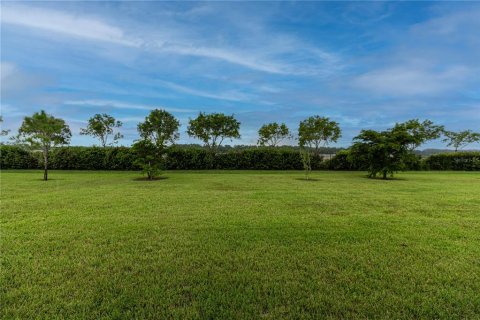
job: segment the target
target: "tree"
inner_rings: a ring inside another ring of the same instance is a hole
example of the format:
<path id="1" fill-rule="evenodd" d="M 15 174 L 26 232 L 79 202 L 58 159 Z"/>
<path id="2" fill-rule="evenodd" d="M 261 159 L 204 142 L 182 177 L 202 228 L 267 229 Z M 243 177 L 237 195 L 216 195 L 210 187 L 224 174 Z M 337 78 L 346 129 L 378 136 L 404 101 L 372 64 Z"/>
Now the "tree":
<path id="1" fill-rule="evenodd" d="M 180 125 L 179 121 L 171 114 L 165 110 L 154 109 L 145 119 L 145 122 L 138 124 L 137 129 L 142 139 L 146 139 L 152 141 L 158 148 L 164 149 L 168 144 L 172 144 L 179 138 L 179 134 L 178 129 Z"/>
<path id="2" fill-rule="evenodd" d="M 136 157 L 134 161 L 134 165 L 139 165 L 142 169 L 142 173 L 147 175 L 148 180 L 152 180 L 161 173 L 162 163 L 159 159 L 161 159 L 162 155 L 159 148 L 150 140 L 146 139 L 142 139 L 135 142 L 132 146 L 132 150 Z"/>
<path id="3" fill-rule="evenodd" d="M 471 143 L 478 142 L 480 141 L 480 133 L 476 133 L 471 131 L 472 130 L 466 130 L 464 131 L 455 132 L 451 131 L 444 131 L 444 135 L 446 138 L 442 141 L 447 142 L 447 146 L 453 146 L 456 152 L 460 149 Z"/>
<path id="4" fill-rule="evenodd" d="M 266 124 L 261 127 L 258 132 L 259 136 L 258 144 L 262 146 L 267 145 L 273 147 L 277 146 L 281 141 L 290 137 L 290 133 L 288 128 L 285 123 L 279 124 L 275 122 Z"/>
<path id="5" fill-rule="evenodd" d="M 186 129 L 189 136 L 197 138 L 203 141 L 206 147 L 213 151 L 220 147 L 225 138 L 231 138 L 229 139 L 240 138 L 239 128 L 240 130 L 240 122 L 235 119 L 234 116 L 228 116 L 222 113 L 218 113 L 206 114 L 201 112 L 196 119 L 190 119 L 188 128 Z"/>
<path id="6" fill-rule="evenodd" d="M 357 166 L 368 170 L 370 178 L 375 178 L 380 172 L 383 179 L 387 179 L 387 175 L 393 176 L 394 172 L 401 170 L 405 168 L 405 164 L 413 155 L 409 149 L 410 145 L 416 142 L 415 138 L 402 126 L 397 126 L 392 129 L 380 132 L 372 130 L 362 130 L 360 134 L 354 138 L 354 143 L 350 149 L 349 160 Z"/>
<path id="7" fill-rule="evenodd" d="M 180 124 L 178 120 L 171 114 L 164 110 L 155 109 L 145 118 L 145 122 L 138 124 L 137 129 L 140 135 L 141 139 L 137 141 L 132 145 L 132 149 L 137 157 L 136 164 L 141 166 L 143 173 L 147 174 L 147 178 L 150 180 L 154 179 L 160 172 L 164 165 L 165 151 L 168 145 L 174 143 L 179 137 L 178 129 Z"/>
<path id="8" fill-rule="evenodd" d="M 444 127 L 439 125 L 434 125 L 434 123 L 428 119 L 421 122 L 417 119 L 413 119 L 402 123 L 396 124 L 396 127 L 401 127 L 409 133 L 412 137 L 414 141 L 409 146 L 410 152 L 416 149 L 426 142 L 432 140 L 438 139 L 444 131 Z"/>
<path id="9" fill-rule="evenodd" d="M 306 150 L 303 148 L 300 149 L 300 154 L 304 170 L 305 174 L 305 179 L 308 180 L 309 180 L 309 175 L 312 169 L 311 164 L 311 159 L 310 152 Z"/>
<path id="10" fill-rule="evenodd" d="M 102 146 L 105 147 L 110 144 L 108 142 L 109 135 L 110 137 L 113 133 L 115 128 L 119 128 L 122 126 L 122 122 L 116 121 L 114 117 L 104 113 L 105 114 L 96 114 L 88 120 L 88 124 L 87 128 L 82 128 L 80 132 L 81 135 L 88 135 L 96 137 L 99 139 Z M 123 135 L 118 131 L 113 137 L 112 141 L 110 145 L 117 143 L 119 139 L 123 138 Z"/>
<path id="11" fill-rule="evenodd" d="M 58 145 L 67 144 L 69 143 L 71 136 L 71 132 L 68 126 L 63 119 L 56 118 L 48 114 L 43 110 L 39 112 L 34 113 L 32 117 L 25 117 L 23 123 L 19 129 L 18 138 L 29 144 L 34 148 L 41 148 L 44 160 L 44 180 L 48 180 L 48 156 L 50 149 Z"/>
<path id="12" fill-rule="evenodd" d="M 318 156 L 321 146 L 327 146 L 331 142 L 336 142 L 341 136 L 341 130 L 337 122 L 333 121 L 326 117 L 312 116 L 305 120 L 300 122 L 298 131 L 299 145 L 302 147 L 307 147 L 314 150 L 314 154 Z"/>

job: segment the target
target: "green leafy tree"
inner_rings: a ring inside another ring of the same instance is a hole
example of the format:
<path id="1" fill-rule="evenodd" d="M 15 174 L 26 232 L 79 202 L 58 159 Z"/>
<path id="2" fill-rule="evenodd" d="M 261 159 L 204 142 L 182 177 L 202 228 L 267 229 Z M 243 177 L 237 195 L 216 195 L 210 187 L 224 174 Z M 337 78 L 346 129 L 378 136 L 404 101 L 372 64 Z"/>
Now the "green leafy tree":
<path id="1" fill-rule="evenodd" d="M 332 142 L 336 142 L 341 136 L 341 130 L 337 122 L 333 121 L 326 117 L 312 116 L 305 120 L 300 122 L 298 133 L 299 145 L 302 147 L 307 147 L 315 152 L 313 153 L 318 156 L 320 151 L 320 147 L 325 146 Z"/>
<path id="2" fill-rule="evenodd" d="M 143 174 L 147 174 L 148 179 L 153 179 L 160 174 L 161 170 L 164 166 L 164 162 L 166 154 L 165 152 L 167 147 L 175 142 L 179 137 L 178 129 L 180 124 L 178 120 L 171 114 L 164 110 L 155 109 L 146 117 L 144 122 L 138 124 L 137 129 L 141 138 L 132 145 L 132 149 L 137 157 L 136 164 L 142 167 Z"/>
<path id="3" fill-rule="evenodd" d="M 189 136 L 197 138 L 204 142 L 205 146 L 212 151 L 216 151 L 221 145 L 225 139 L 230 138 L 228 139 L 240 138 L 239 128 L 240 130 L 240 122 L 236 120 L 234 116 L 228 116 L 222 113 L 216 113 L 206 114 L 201 112 L 195 119 L 190 119 L 188 128 L 186 129 Z"/>
<path id="4" fill-rule="evenodd" d="M 466 146 L 466 145 L 480 141 L 480 133 L 476 133 L 471 131 L 472 130 L 467 130 L 463 131 L 456 132 L 450 131 L 445 131 L 444 133 L 445 139 L 442 141 L 447 142 L 447 146 L 453 146 L 456 152 Z"/>
<path id="5" fill-rule="evenodd" d="M 117 120 L 113 117 L 109 115 L 104 113 L 105 114 L 96 114 L 88 120 L 87 128 L 82 128 L 80 132 L 81 135 L 89 135 L 95 137 L 99 139 L 102 146 L 105 147 L 109 145 L 117 143 L 119 139 L 123 138 L 123 136 L 120 132 L 114 133 L 114 129 L 122 127 L 122 122 Z M 112 134 L 113 138 L 111 144 L 107 141 Z"/>
<path id="6" fill-rule="evenodd" d="M 285 139 L 287 139 L 291 136 L 288 128 L 285 123 L 279 124 L 274 122 L 272 123 L 266 124 L 261 127 L 258 132 L 259 136 L 258 144 L 262 146 L 268 146 L 275 147 Z"/>
<path id="7" fill-rule="evenodd" d="M 408 133 L 412 136 L 413 142 L 409 145 L 409 149 L 412 151 L 416 149 L 426 142 L 432 140 L 438 139 L 444 131 L 444 126 L 436 125 L 431 121 L 427 119 L 421 122 L 417 119 L 413 119 L 402 123 L 396 124 L 396 127 L 400 127 L 404 129 Z"/>
<path id="8" fill-rule="evenodd" d="M 58 145 L 68 144 L 71 137 L 71 132 L 68 126 L 63 119 L 56 118 L 48 114 L 43 109 L 42 111 L 35 113 L 30 117 L 25 117 L 18 133 L 18 139 L 31 145 L 32 148 L 41 148 L 43 153 L 44 167 L 44 180 L 48 180 L 48 161 L 49 151 L 54 147 Z"/>
<path id="9" fill-rule="evenodd" d="M 156 177 L 161 174 L 162 166 L 163 162 L 158 160 L 162 159 L 160 148 L 150 140 L 146 139 L 142 139 L 135 142 L 132 146 L 132 150 L 136 157 L 133 164 L 140 166 L 142 169 L 142 173 L 147 175 L 148 180 L 152 180 Z"/>
<path id="10" fill-rule="evenodd" d="M 143 123 L 138 124 L 137 129 L 142 139 L 146 139 L 152 141 L 158 148 L 165 149 L 167 145 L 172 144 L 179 138 L 179 134 L 178 130 L 180 125 L 179 121 L 171 114 L 165 110 L 155 109 L 146 117 Z"/>
<path id="11" fill-rule="evenodd" d="M 405 164 L 410 160 L 413 155 L 408 147 L 416 141 L 414 137 L 407 131 L 405 127 L 397 126 L 395 128 L 380 132 L 372 130 L 362 130 L 360 134 L 354 138 L 354 143 L 350 149 L 349 160 L 357 166 L 368 170 L 370 178 L 374 178 L 380 173 L 383 179 L 387 179 L 387 175 L 393 176 L 394 172 L 405 169 Z"/>

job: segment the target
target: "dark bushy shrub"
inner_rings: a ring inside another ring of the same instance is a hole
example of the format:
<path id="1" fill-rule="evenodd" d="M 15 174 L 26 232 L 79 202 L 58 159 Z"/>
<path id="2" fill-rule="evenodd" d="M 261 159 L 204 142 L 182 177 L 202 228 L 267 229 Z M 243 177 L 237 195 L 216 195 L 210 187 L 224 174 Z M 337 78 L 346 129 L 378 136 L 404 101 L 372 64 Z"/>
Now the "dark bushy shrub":
<path id="1" fill-rule="evenodd" d="M 349 156 L 349 150 L 340 150 L 333 158 L 326 161 L 325 164 L 326 169 L 331 170 L 358 170 L 360 169 L 358 165 L 353 163 L 350 159 Z"/>
<path id="2" fill-rule="evenodd" d="M 33 153 L 20 146 L 2 145 L 0 147 L 0 168 L 5 169 L 35 169 L 40 168 L 39 160 L 37 156 Z"/>
<path id="3" fill-rule="evenodd" d="M 476 171 L 480 171 L 480 152 L 457 152 L 455 153 L 441 154 L 433 155 L 429 157 L 425 160 L 426 167 L 431 170 L 455 170 Z"/>

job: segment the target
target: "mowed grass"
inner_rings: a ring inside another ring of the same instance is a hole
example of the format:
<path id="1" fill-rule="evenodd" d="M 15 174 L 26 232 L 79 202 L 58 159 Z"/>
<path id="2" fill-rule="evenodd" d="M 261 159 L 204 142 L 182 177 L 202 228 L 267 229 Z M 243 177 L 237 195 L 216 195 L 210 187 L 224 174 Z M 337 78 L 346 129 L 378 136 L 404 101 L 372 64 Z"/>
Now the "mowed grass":
<path id="1" fill-rule="evenodd" d="M 194 318 L 243 319 L 324 318 L 458 318 L 467 319 L 480 318 L 480 173 L 420 172 L 398 174 L 398 180 L 387 181 L 366 179 L 360 172 L 313 172 L 312 177 L 318 181 L 304 181 L 302 172 L 263 172 L 239 171 L 167 172 L 164 180 L 140 181 L 136 172 L 97 172 L 51 171 L 49 182 L 43 182 L 41 171 L 3 171 L 1 177 L 1 318 L 139 319 Z"/>

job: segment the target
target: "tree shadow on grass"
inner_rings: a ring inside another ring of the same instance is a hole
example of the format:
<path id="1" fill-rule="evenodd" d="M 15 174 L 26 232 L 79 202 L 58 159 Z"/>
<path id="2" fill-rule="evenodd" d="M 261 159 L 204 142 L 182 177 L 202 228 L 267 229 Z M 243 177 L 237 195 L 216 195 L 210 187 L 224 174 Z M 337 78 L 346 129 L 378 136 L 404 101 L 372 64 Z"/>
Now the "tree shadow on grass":
<path id="1" fill-rule="evenodd" d="M 163 176 L 159 176 L 161 177 L 156 177 L 152 179 L 148 179 L 148 177 L 138 177 L 131 180 L 135 181 L 156 181 L 169 179 L 169 177 Z"/>
<path id="2" fill-rule="evenodd" d="M 320 179 L 312 178 L 307 179 L 305 178 L 296 178 L 295 180 L 303 181 L 308 182 L 316 182 L 320 181 Z"/>
<path id="3" fill-rule="evenodd" d="M 381 177 L 370 177 L 366 175 L 365 175 L 360 176 L 364 179 L 366 179 L 374 181 L 408 181 L 408 179 L 399 177 L 388 177 L 385 179 L 384 179 Z"/>

